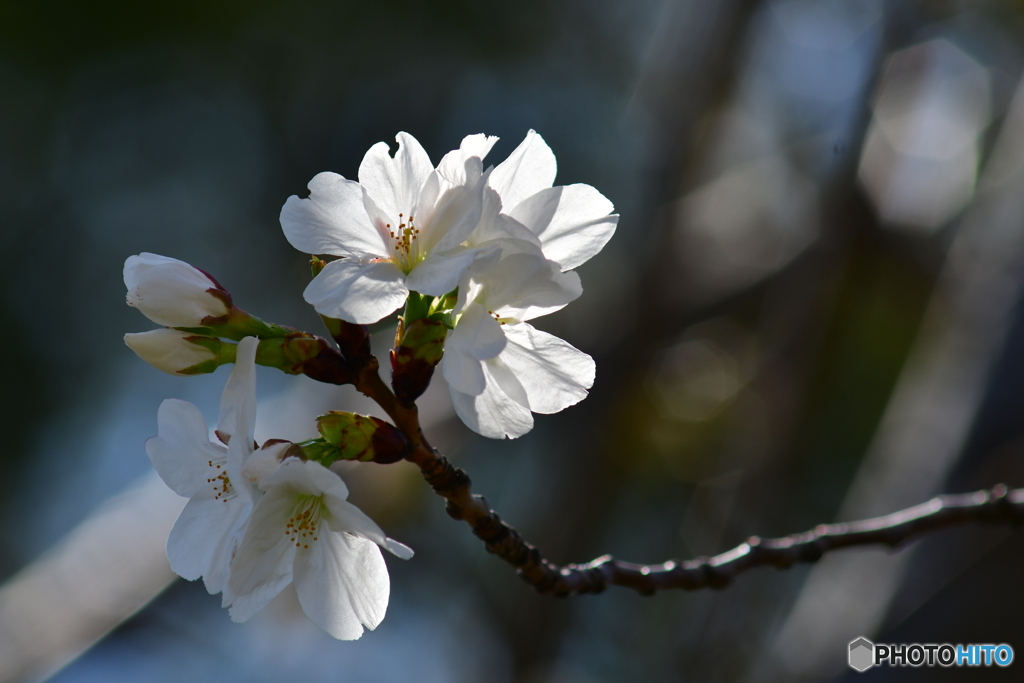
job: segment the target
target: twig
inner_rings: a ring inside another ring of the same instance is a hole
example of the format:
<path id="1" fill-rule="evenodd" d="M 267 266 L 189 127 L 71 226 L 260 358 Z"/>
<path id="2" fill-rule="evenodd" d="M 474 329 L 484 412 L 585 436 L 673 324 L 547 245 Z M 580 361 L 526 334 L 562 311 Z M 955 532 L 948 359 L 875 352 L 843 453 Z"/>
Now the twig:
<path id="1" fill-rule="evenodd" d="M 882 517 L 854 522 L 817 526 L 813 530 L 776 539 L 749 538 L 734 549 L 713 557 L 701 557 L 686 561 L 670 560 L 662 564 L 644 565 L 625 562 L 606 555 L 584 564 L 556 565 L 548 561 L 513 528 L 504 523 L 481 496 L 471 495 L 469 476 L 442 457 L 422 458 L 410 457 L 420 466 L 425 478 L 446 501 L 449 516 L 466 521 L 488 549 L 516 568 L 519 575 L 541 593 L 563 596 L 602 592 L 610 585 L 625 586 L 647 596 L 668 589 L 696 590 L 706 588 L 724 589 L 738 575 L 753 568 L 767 566 L 785 569 L 799 563 L 813 563 L 830 551 L 847 547 L 882 544 L 895 548 L 931 531 L 977 522 L 1018 525 L 1024 518 L 1024 489 L 1008 490 L 1005 485 L 971 493 L 939 496 L 923 504 Z"/>
<path id="2" fill-rule="evenodd" d="M 1003 484 L 974 493 L 942 495 L 922 504 L 881 517 L 860 521 L 818 526 L 809 531 L 775 539 L 750 538 L 732 550 L 713 557 L 701 557 L 682 562 L 675 560 L 653 565 L 633 564 L 605 555 L 584 564 L 557 565 L 549 561 L 515 529 L 502 521 L 483 496 L 473 494 L 469 476 L 435 451 L 421 433 L 416 406 L 400 403 L 379 376 L 376 361 L 357 372 L 356 388 L 379 403 L 416 448 L 406 459 L 416 464 L 433 490 L 446 500 L 446 511 L 452 518 L 465 521 L 489 551 L 513 566 L 521 577 L 541 593 L 561 597 L 600 592 L 613 585 L 628 587 L 648 596 L 665 589 L 696 590 L 706 588 L 720 589 L 728 586 L 737 575 L 763 565 L 785 570 L 798 563 L 814 563 L 829 551 L 853 546 L 884 545 L 895 548 L 932 531 L 978 522 L 1017 525 L 1024 521 L 1024 489 L 1009 489 Z"/>

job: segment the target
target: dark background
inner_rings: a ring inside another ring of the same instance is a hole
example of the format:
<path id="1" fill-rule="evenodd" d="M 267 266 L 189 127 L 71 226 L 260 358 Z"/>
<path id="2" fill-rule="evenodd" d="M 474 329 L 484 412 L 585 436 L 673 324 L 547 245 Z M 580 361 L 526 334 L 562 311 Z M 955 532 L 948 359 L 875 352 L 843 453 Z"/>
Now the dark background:
<path id="1" fill-rule="evenodd" d="M 557 562 L 583 562 L 606 552 L 641 563 L 722 552 L 751 535 L 785 535 L 831 520 L 886 513 L 943 492 L 1024 483 L 1024 316 L 1018 303 L 1024 247 L 1022 120 L 1012 114 L 1024 53 L 1024 5 L 1015 1 L 878 2 L 686 0 L 468 2 L 39 2 L 0 2 L 0 316 L 0 435 L 0 579 L 22 570 L 104 501 L 150 470 L 143 448 L 162 398 L 186 397 L 212 416 L 227 370 L 202 378 L 170 378 L 142 364 L 120 340 L 152 325 L 123 304 L 122 261 L 143 250 L 183 259 L 216 275 L 242 307 L 269 320 L 320 332 L 300 293 L 308 280 L 307 259 L 286 244 L 276 218 L 283 202 L 323 169 L 354 178 L 365 149 L 403 129 L 418 137 L 435 162 L 470 132 L 500 135 L 489 163 L 502 160 L 532 127 L 542 134 L 559 158 L 558 184 L 590 183 L 611 199 L 622 216 L 617 234 L 601 255 L 581 268 L 584 297 L 538 324 L 594 356 L 599 373 L 591 397 L 513 442 L 488 442 L 449 418 L 427 430 L 508 521 Z M 180 581 L 53 678 L 58 681 L 494 681 L 525 682 L 834 680 L 846 676 L 845 644 L 861 634 L 880 642 L 1009 643 L 1023 653 L 1020 535 L 978 527 L 937 533 L 895 558 L 880 550 L 846 550 L 821 566 L 837 570 L 855 554 L 888 575 L 890 589 L 826 581 L 837 606 L 807 598 L 809 569 L 756 570 L 725 591 L 640 597 L 624 589 L 567 600 L 538 596 L 444 512 L 410 465 L 398 464 L 353 483 L 353 498 L 394 537 L 417 549 L 414 561 L 389 561 L 393 591 L 387 619 L 355 644 L 332 641 L 284 607 L 262 621 L 237 626 L 200 585 Z M 1021 661 L 1006 670 L 873 669 L 863 680 L 1011 677 Z M 260 399 L 285 392 L 292 378 L 260 370 Z M 876 616 L 853 616 L 850 605 L 874 604 Z"/>

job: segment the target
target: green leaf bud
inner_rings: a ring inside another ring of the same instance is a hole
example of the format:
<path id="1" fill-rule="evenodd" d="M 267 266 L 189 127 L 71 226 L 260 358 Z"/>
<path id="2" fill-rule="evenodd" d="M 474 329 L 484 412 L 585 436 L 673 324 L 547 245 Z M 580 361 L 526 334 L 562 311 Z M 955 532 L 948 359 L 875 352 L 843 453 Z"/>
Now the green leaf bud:
<path id="1" fill-rule="evenodd" d="M 378 418 L 339 411 L 333 411 L 317 417 L 317 427 L 325 443 L 333 448 L 332 459 L 354 460 L 386 464 L 402 460 L 413 448 L 406 438 L 397 428 Z M 326 452 L 317 459 L 323 463 Z"/>

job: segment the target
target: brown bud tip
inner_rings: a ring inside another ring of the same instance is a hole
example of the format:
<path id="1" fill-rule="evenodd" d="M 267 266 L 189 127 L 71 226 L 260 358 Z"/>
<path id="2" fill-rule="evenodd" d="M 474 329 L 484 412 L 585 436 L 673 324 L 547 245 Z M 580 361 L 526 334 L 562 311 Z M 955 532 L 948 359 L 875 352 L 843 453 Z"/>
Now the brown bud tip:
<path id="1" fill-rule="evenodd" d="M 429 385 L 434 371 L 435 366 L 420 359 L 410 359 L 402 364 L 396 363 L 393 356 L 392 367 L 392 386 L 397 399 L 401 402 L 408 405 L 416 401 L 425 391 Z"/>
<path id="2" fill-rule="evenodd" d="M 403 460 L 413 450 L 413 446 L 397 428 L 377 418 L 371 418 L 378 426 L 372 437 L 371 442 L 374 455 L 371 461 L 382 464 L 389 464 Z"/>
<path id="3" fill-rule="evenodd" d="M 330 331 L 342 354 L 351 361 L 372 356 L 370 346 L 370 331 L 368 326 L 355 324 L 337 319 L 337 327 L 332 326 Z"/>
<path id="4" fill-rule="evenodd" d="M 318 381 L 340 385 L 353 383 L 356 377 L 351 365 L 345 357 L 324 343 L 317 355 L 305 361 L 302 365 L 302 372 L 309 377 Z"/>

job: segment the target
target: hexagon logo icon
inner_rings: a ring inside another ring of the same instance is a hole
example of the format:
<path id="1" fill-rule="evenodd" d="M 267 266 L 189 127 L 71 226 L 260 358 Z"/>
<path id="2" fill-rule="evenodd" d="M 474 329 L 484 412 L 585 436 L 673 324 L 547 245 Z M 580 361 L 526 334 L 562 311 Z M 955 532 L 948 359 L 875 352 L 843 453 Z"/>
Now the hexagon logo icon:
<path id="1" fill-rule="evenodd" d="M 849 666 L 861 673 L 874 665 L 874 644 L 862 636 L 849 643 L 849 649 L 848 658 Z"/>

